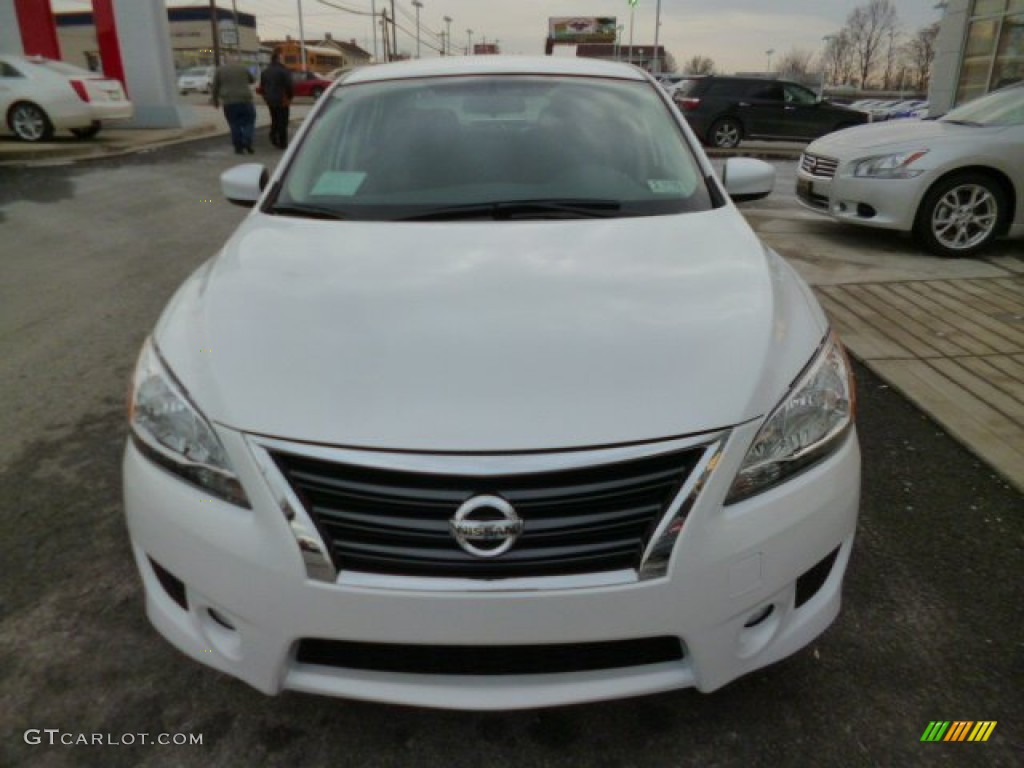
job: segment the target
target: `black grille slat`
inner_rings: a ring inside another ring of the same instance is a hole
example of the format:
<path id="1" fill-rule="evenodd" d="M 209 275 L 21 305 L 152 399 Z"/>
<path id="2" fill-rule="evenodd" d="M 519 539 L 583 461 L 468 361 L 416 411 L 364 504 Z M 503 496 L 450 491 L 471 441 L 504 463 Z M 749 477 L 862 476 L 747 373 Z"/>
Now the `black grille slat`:
<path id="1" fill-rule="evenodd" d="M 685 656 L 681 641 L 673 636 L 585 643 L 513 646 L 432 646 L 374 643 L 308 638 L 300 639 L 296 652 L 296 662 L 305 664 L 371 671 L 412 674 L 468 675 L 507 675 L 554 674 L 624 668 L 682 661 Z"/>
<path id="2" fill-rule="evenodd" d="M 399 575 L 493 579 L 586 573 L 637 568 L 648 541 L 703 450 L 698 448 L 622 462 L 546 472 L 486 476 L 423 473 L 362 467 L 278 452 L 272 455 L 317 526 L 338 569 Z M 525 524 L 523 532 L 510 550 L 495 558 L 480 558 L 463 551 L 450 532 L 449 523 L 459 506 L 472 497 L 487 494 L 509 501 Z"/>

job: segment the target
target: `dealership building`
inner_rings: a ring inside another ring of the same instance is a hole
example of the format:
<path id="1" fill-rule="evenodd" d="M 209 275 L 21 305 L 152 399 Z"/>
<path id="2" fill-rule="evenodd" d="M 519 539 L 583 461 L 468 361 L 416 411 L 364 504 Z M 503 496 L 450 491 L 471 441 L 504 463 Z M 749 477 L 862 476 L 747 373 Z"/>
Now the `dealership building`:
<path id="1" fill-rule="evenodd" d="M 937 40 L 929 93 L 932 114 L 942 114 L 957 105 L 1013 82 L 1024 80 L 1024 0 L 947 0 Z"/>
<path id="2" fill-rule="evenodd" d="M 174 65 L 178 69 L 214 63 L 214 30 L 216 30 L 221 51 L 237 53 L 243 61 L 254 63 L 258 62 L 259 48 L 255 16 L 225 8 L 215 8 L 215 20 L 211 20 L 211 8 L 207 6 L 192 7 L 167 7 L 169 38 Z M 69 63 L 95 70 L 100 68 L 99 48 L 93 13 L 86 11 L 54 14 L 62 59 Z"/>

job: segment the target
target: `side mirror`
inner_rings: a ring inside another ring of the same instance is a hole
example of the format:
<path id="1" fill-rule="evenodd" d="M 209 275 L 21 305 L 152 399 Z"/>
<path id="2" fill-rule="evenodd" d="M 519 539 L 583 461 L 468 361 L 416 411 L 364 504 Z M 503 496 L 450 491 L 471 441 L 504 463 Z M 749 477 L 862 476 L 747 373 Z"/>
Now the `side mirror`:
<path id="1" fill-rule="evenodd" d="M 761 199 L 768 196 L 773 190 L 775 178 L 775 170 L 773 166 L 761 160 L 740 157 L 730 158 L 726 161 L 722 174 L 722 181 L 726 191 L 734 202 L 747 202 Z"/>
<path id="2" fill-rule="evenodd" d="M 268 180 L 269 175 L 264 165 L 257 163 L 249 163 L 236 166 L 222 173 L 220 177 L 222 193 L 230 203 L 244 207 L 253 207 L 258 200 Z"/>

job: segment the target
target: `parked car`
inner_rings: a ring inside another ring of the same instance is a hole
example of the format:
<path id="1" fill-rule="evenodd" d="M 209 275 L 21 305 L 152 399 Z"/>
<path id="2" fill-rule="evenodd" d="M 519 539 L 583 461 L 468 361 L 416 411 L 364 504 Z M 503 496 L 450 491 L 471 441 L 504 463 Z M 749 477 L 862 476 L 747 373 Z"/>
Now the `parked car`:
<path id="1" fill-rule="evenodd" d="M 316 99 L 333 84 L 333 80 L 327 79 L 326 76 L 310 71 L 292 71 L 294 93 L 296 98 L 303 97 L 308 97 Z"/>
<path id="2" fill-rule="evenodd" d="M 812 91 L 796 83 L 760 78 L 720 76 L 703 76 L 686 80 L 676 87 L 672 97 L 697 135 L 704 143 L 717 148 L 735 148 L 742 140 L 753 139 L 809 141 L 827 133 L 867 122 L 869 118 L 861 111 L 833 104 L 820 98 Z"/>
<path id="3" fill-rule="evenodd" d="M 808 146 L 799 163 L 796 186 L 797 196 L 806 206 L 844 222 L 914 233 L 926 248 L 941 256 L 971 256 L 983 250 L 1001 235 L 1019 236 L 1024 234 L 1024 83 L 997 91 L 956 108 L 937 120 L 898 121 L 868 126 L 819 139 Z"/>
<path id="4" fill-rule="evenodd" d="M 132 547 L 153 625 L 185 654 L 271 694 L 286 689 L 434 707 L 509 709 L 629 696 L 691 685 L 706 692 L 793 653 L 823 632 L 837 614 L 859 506 L 859 460 L 851 369 L 814 296 L 792 267 L 760 242 L 728 197 L 764 197 L 773 187 L 773 167 L 750 158 L 730 158 L 723 183 L 655 80 L 628 64 L 575 58 L 480 56 L 436 58 L 359 68 L 322 96 L 275 170 L 251 162 L 222 174 L 224 195 L 252 210 L 222 249 L 179 288 L 142 349 L 131 388 L 130 435 L 124 458 L 124 501 Z"/>
<path id="5" fill-rule="evenodd" d="M 183 71 L 179 76 L 177 83 L 178 90 L 183 95 L 191 92 L 210 93 L 215 73 L 215 67 L 194 67 Z"/>
<path id="6" fill-rule="evenodd" d="M 96 136 L 105 122 L 132 118 L 133 109 L 120 82 L 66 63 L 41 57 L 24 57 L 11 54 L 0 54 L 0 113 L 3 117 L 3 127 L 22 140 L 32 142 L 50 140 L 57 130 L 68 130 L 76 137 L 86 139 Z"/>

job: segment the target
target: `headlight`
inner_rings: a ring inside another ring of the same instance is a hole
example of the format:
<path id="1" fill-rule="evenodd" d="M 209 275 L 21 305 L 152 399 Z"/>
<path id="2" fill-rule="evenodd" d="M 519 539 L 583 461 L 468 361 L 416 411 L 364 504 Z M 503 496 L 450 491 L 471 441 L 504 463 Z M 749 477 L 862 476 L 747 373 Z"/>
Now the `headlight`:
<path id="1" fill-rule="evenodd" d="M 140 355 L 133 378 L 129 412 L 131 435 L 137 448 L 150 459 L 183 479 L 236 505 L 249 507 L 249 503 L 220 441 L 207 421 L 189 399 L 184 389 L 168 370 L 151 340 L 147 340 Z"/>
<path id="2" fill-rule="evenodd" d="M 828 455 L 839 443 L 853 423 L 855 399 L 852 371 L 843 349 L 834 333 L 830 333 L 822 346 L 786 396 L 765 421 L 748 450 L 726 499 L 726 503 L 732 503 L 773 487 Z"/>
<path id="3" fill-rule="evenodd" d="M 915 177 L 923 173 L 923 169 L 914 169 L 909 166 L 927 154 L 928 150 L 916 150 L 915 151 L 887 154 L 862 159 L 854 162 L 853 175 L 857 177 L 892 179 L 905 179 Z"/>

